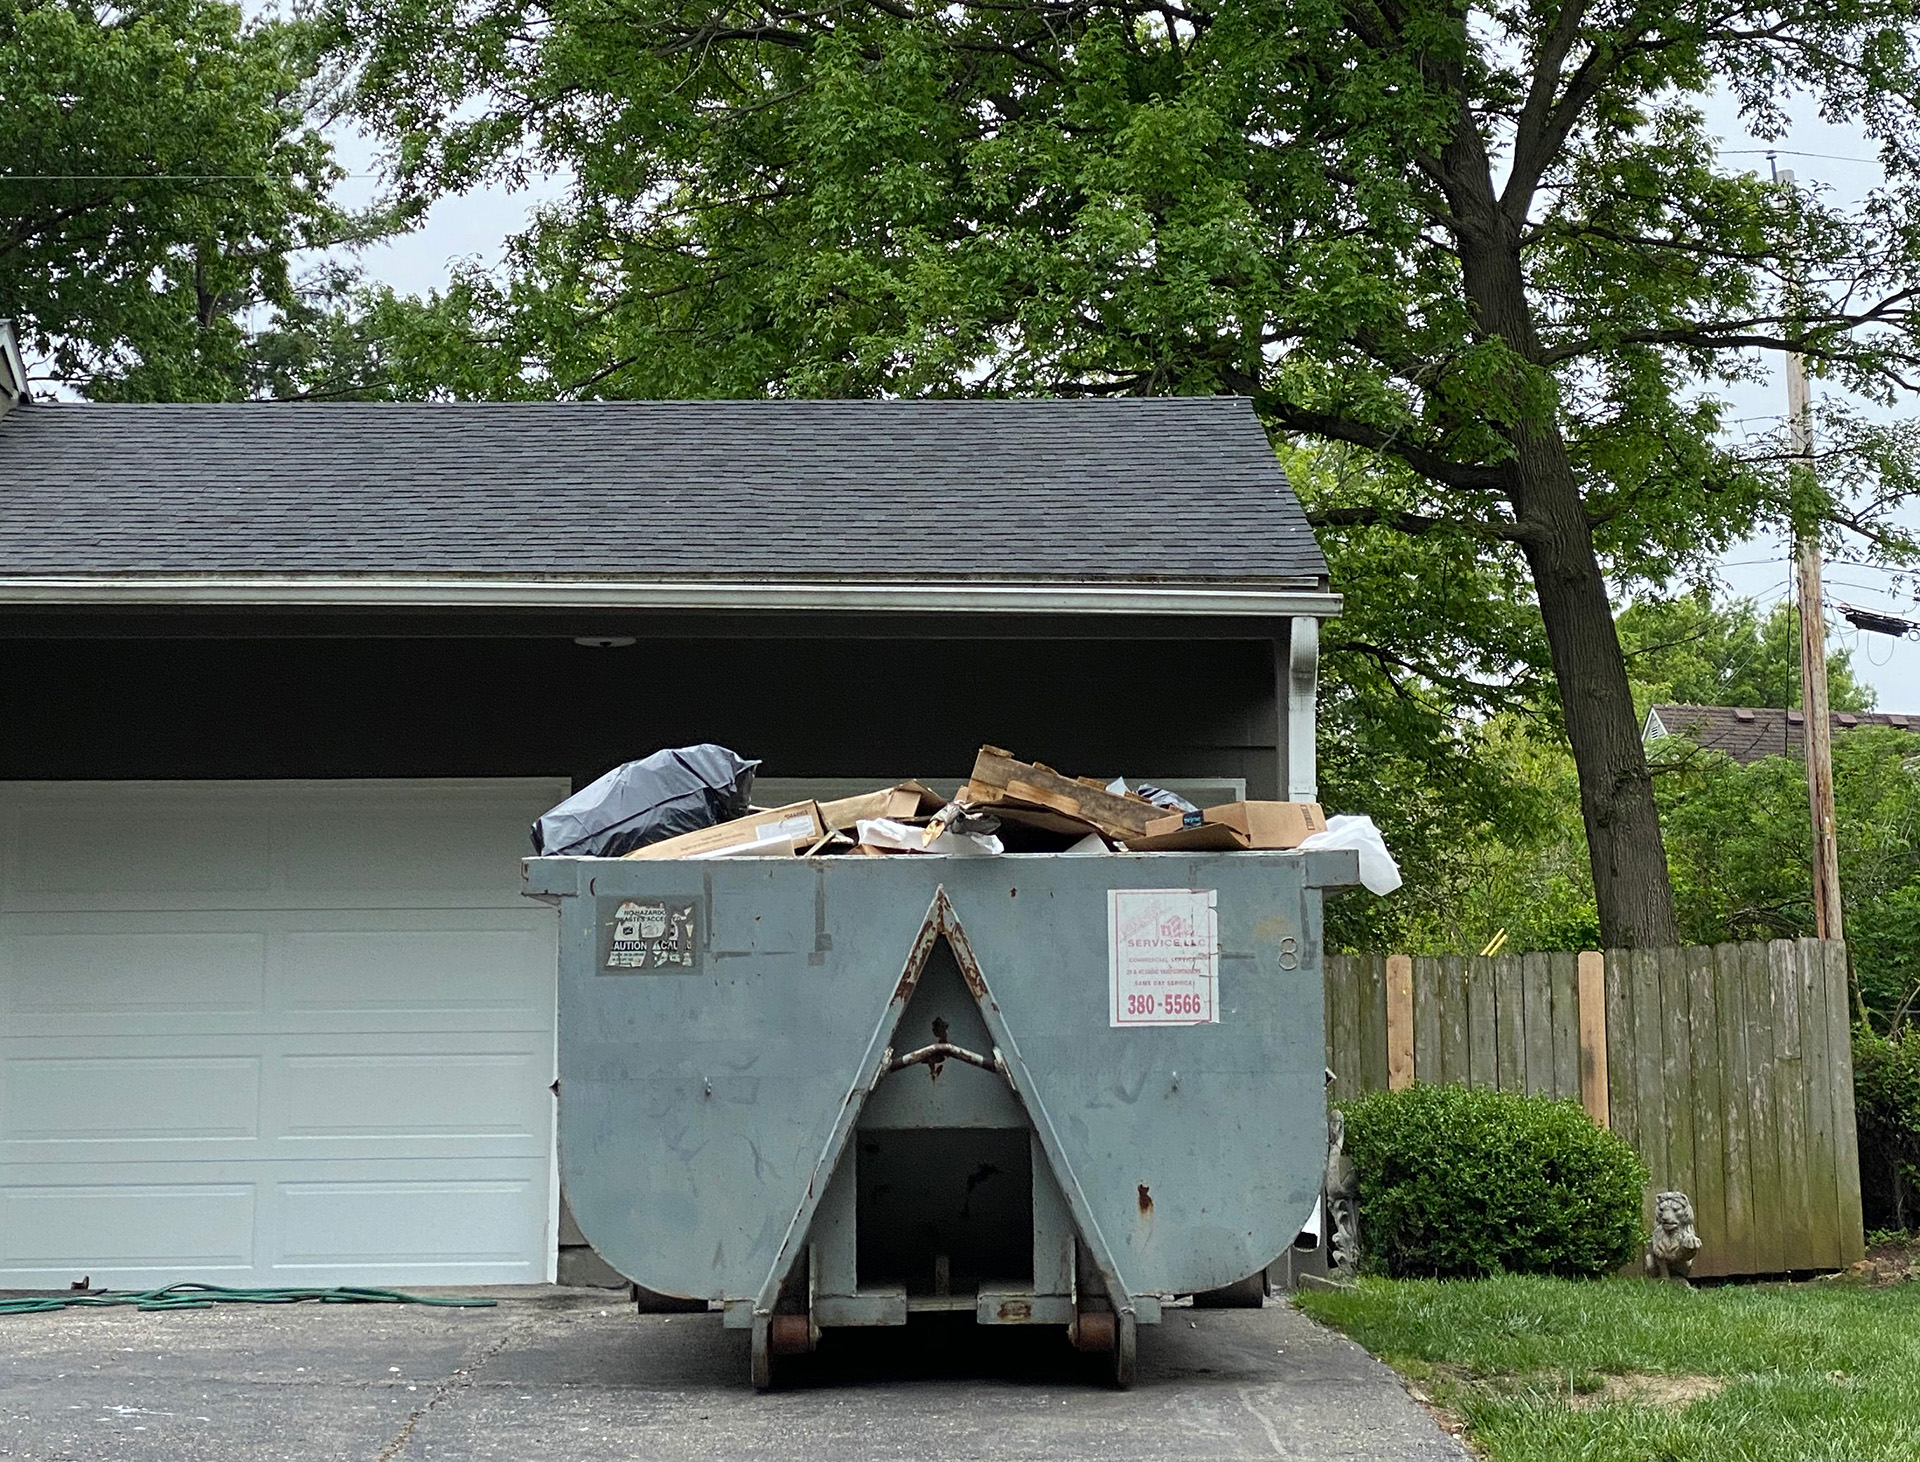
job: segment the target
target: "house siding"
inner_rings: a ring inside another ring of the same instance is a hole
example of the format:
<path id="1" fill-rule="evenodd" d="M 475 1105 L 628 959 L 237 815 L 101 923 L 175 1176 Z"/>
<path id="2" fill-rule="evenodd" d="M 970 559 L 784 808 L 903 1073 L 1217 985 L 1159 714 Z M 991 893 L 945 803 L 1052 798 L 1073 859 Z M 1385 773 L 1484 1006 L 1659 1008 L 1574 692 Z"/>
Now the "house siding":
<path id="1" fill-rule="evenodd" d="M 662 746 L 714 740 L 761 759 L 767 776 L 963 775 L 983 741 L 1079 774 L 1244 779 L 1250 796 L 1278 796 L 1273 652 L 1271 640 L 697 637 L 643 639 L 631 648 L 594 651 L 556 637 L 14 639 L 0 644 L 0 671 L 11 689 L 0 753 L 0 779 L 144 779 L 566 775 L 579 782 Z"/>

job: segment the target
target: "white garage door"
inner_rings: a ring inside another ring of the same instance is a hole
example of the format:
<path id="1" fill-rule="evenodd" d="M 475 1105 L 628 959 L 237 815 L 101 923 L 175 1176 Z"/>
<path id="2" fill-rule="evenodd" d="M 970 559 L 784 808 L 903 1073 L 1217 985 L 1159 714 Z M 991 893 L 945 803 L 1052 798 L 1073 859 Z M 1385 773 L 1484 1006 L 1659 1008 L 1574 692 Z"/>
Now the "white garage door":
<path id="1" fill-rule="evenodd" d="M 528 822 L 568 791 L 563 781 L 499 781 L 0 784 L 0 1287 L 63 1287 L 82 1276 L 118 1288 L 194 1279 L 235 1285 L 536 1282 L 548 1279 L 557 1201 L 551 1172 L 555 915 L 518 895 Z"/>

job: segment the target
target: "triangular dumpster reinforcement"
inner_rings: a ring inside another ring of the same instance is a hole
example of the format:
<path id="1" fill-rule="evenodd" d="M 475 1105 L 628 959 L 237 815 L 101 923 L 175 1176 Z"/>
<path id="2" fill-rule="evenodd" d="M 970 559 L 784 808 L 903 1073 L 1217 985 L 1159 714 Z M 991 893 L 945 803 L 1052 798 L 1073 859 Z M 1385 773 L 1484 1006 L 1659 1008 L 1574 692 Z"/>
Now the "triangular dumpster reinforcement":
<path id="1" fill-rule="evenodd" d="M 852 1141 L 861 1113 L 883 1080 L 914 1058 L 929 1059 L 927 1047 L 909 1053 L 895 1048 L 906 1013 L 938 942 L 945 940 L 994 1044 L 987 1061 L 1006 1081 L 1033 1128 L 1077 1230 L 1110 1301 L 1115 1317 L 1116 1370 L 1123 1384 L 1131 1370 L 1138 1320 L 1136 1299 L 1127 1289 L 1114 1255 L 1075 1175 L 1057 1132 L 1035 1091 L 1031 1076 L 944 888 L 939 886 L 909 952 L 899 980 L 874 1029 L 859 1070 L 862 1074 L 848 1091 L 828 1140 L 810 1172 L 807 1186 L 754 1303 L 754 1349 L 756 1364 L 773 1349 L 770 1332 L 783 1281 L 796 1265 L 821 1202 Z M 947 1046 L 938 1059 L 966 1060 L 983 1054 Z"/>

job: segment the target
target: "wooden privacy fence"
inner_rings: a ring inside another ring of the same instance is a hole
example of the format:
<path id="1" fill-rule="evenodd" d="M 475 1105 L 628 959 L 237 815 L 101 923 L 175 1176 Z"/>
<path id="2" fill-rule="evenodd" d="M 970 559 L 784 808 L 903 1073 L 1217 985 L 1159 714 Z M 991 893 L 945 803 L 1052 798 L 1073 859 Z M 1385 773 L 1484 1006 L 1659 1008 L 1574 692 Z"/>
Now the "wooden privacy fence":
<path id="1" fill-rule="evenodd" d="M 1464 1084 L 1575 1100 L 1634 1146 L 1651 1169 L 1651 1192 L 1677 1187 L 1692 1198 L 1704 1244 L 1695 1275 L 1769 1274 L 1843 1267 L 1862 1257 L 1863 1237 L 1852 1084 L 1849 992 L 1844 945 L 1808 939 L 1669 949 L 1479 957 L 1329 956 L 1325 965 L 1327 1058 L 1337 1098 L 1420 1082 Z"/>

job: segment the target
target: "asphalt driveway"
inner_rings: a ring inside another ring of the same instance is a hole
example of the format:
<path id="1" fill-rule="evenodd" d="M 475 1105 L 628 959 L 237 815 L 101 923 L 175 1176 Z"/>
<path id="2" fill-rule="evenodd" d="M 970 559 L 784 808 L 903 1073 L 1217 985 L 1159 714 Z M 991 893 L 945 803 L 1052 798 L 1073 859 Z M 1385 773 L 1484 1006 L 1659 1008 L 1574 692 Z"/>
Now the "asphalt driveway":
<path id="1" fill-rule="evenodd" d="M 1388 1370 L 1278 1301 L 1259 1311 L 1168 1311 L 1164 1325 L 1142 1328 L 1135 1388 L 1115 1393 L 1055 1333 L 914 1324 L 908 1331 L 836 1332 L 818 1354 L 793 1362 L 781 1390 L 761 1396 L 748 1386 L 745 1334 L 722 1331 L 718 1315 L 642 1316 L 604 1291 L 509 1290 L 496 1309 L 300 1305 L 151 1314 L 109 1309 L 0 1319 L 0 1458 L 55 1462 L 290 1458 L 374 1462 L 474 1459 L 766 1459 L 1102 1459 L 1310 1458 L 1338 1462 L 1462 1462 L 1466 1454 L 1413 1403 Z"/>

